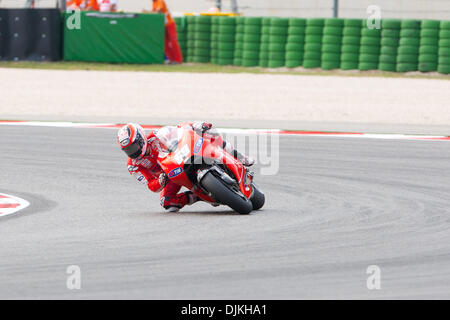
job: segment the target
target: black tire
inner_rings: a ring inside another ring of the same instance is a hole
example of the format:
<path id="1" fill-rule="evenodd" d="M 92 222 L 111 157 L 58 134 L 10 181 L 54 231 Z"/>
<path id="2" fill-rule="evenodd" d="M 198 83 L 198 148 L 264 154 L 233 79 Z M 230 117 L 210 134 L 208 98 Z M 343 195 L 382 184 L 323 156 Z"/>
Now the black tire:
<path id="1" fill-rule="evenodd" d="M 252 184 L 253 189 L 254 191 L 250 199 L 253 207 L 253 210 L 258 210 L 262 208 L 264 206 L 265 202 L 265 197 L 264 193 L 260 190 L 258 188 L 255 184 Z"/>
<path id="2" fill-rule="evenodd" d="M 253 209 L 253 205 L 251 201 L 247 199 L 244 199 L 235 193 L 226 186 L 224 182 L 220 181 L 220 179 L 215 176 L 210 172 L 207 172 L 201 181 L 202 186 L 209 192 L 210 192 L 213 198 L 219 201 L 219 202 L 228 206 L 240 214 L 249 214 Z"/>

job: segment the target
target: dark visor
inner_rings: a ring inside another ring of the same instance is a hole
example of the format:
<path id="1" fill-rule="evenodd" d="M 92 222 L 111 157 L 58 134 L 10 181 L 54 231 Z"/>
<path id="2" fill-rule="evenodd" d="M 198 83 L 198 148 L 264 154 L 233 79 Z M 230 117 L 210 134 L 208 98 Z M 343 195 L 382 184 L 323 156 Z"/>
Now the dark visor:
<path id="1" fill-rule="evenodd" d="M 122 149 L 130 158 L 134 159 L 140 156 L 141 152 L 142 152 L 142 148 L 140 144 L 138 139 L 128 146 Z"/>

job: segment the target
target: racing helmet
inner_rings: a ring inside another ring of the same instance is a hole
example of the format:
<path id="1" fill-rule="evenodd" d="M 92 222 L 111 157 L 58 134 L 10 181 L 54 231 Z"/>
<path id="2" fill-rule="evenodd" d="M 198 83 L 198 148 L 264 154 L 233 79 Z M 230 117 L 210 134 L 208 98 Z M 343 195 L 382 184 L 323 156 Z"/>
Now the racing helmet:
<path id="1" fill-rule="evenodd" d="M 134 159 L 143 157 L 145 155 L 147 148 L 147 138 L 144 129 L 140 125 L 132 123 L 128 123 L 128 124 L 120 128 L 118 132 L 117 140 L 122 150 L 126 153 L 129 158 Z"/>

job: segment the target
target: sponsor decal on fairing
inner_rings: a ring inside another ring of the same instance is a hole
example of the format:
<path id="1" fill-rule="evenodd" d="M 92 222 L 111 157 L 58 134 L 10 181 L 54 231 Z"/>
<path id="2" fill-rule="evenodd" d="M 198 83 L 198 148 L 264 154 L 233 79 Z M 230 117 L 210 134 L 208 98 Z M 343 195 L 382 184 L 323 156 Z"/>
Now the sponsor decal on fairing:
<path id="1" fill-rule="evenodd" d="M 177 176 L 183 172 L 183 169 L 181 167 L 177 167 L 179 168 L 176 168 L 169 172 L 169 178 L 173 178 Z"/>
<path id="2" fill-rule="evenodd" d="M 199 138 L 196 142 L 194 146 L 193 152 L 195 153 L 193 154 L 198 154 L 200 151 L 203 144 L 203 138 Z"/>

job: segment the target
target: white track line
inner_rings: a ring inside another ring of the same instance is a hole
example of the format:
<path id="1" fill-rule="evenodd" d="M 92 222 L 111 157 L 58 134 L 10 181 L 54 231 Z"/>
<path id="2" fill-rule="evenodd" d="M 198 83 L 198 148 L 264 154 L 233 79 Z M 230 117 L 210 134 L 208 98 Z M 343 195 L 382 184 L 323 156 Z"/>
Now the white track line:
<path id="1" fill-rule="evenodd" d="M 16 213 L 28 207 L 30 204 L 29 202 L 23 199 L 10 195 L 2 193 L 0 193 L 0 218 L 9 215 Z"/>
<path id="2" fill-rule="evenodd" d="M 411 140 L 434 141 L 450 141 L 450 137 L 445 136 L 427 135 L 392 134 L 370 134 L 355 132 L 333 132 L 299 131 L 287 131 L 279 129 L 242 129 L 218 128 L 218 130 L 224 133 L 237 134 L 254 134 L 265 133 L 276 134 L 286 136 L 307 136 L 328 137 L 351 138 L 377 139 L 394 140 Z M 97 128 L 116 129 L 120 127 L 120 124 L 108 123 L 87 123 L 65 122 L 51 122 L 29 121 L 0 121 L 0 126 L 26 126 L 49 127 L 72 128 Z M 158 128 L 158 126 L 148 126 L 144 125 L 143 127 L 147 129 L 154 128 Z"/>

